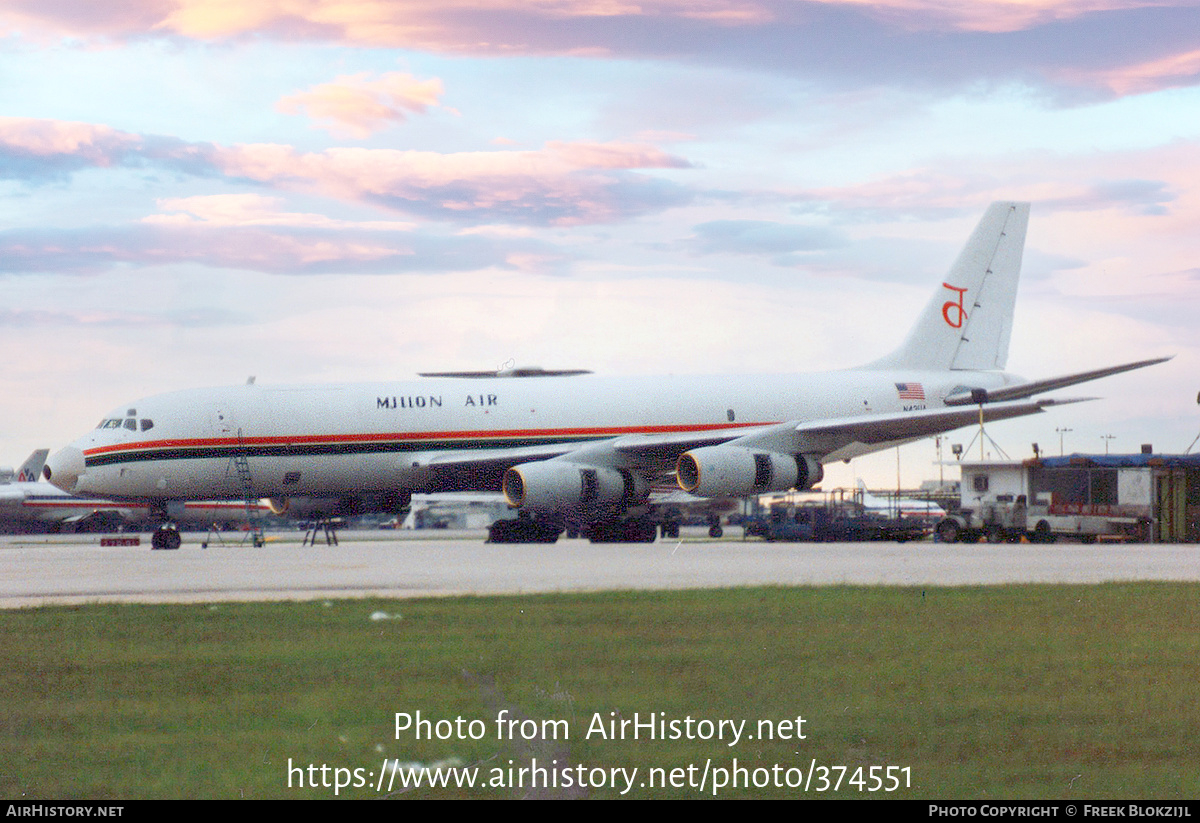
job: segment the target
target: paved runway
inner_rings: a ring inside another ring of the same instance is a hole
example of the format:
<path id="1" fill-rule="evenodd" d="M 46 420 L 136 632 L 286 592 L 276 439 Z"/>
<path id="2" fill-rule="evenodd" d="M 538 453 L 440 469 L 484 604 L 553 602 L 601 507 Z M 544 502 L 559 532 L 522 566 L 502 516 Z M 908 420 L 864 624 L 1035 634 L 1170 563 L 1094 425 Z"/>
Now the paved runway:
<path id="1" fill-rule="evenodd" d="M 445 595 L 595 591 L 599 590 L 713 588 L 748 585 L 958 585 L 1045 582 L 1091 583 L 1118 580 L 1200 580 L 1200 545 L 947 545 L 930 543 L 772 544 L 755 541 L 661 540 L 655 544 L 594 545 L 582 540 L 561 540 L 555 545 L 486 545 L 480 536 L 445 537 L 445 533 L 426 534 L 424 539 L 398 539 L 394 533 L 343 533 L 340 546 L 303 547 L 291 533 L 260 548 L 237 545 L 200 548 L 198 535 L 187 535 L 179 551 L 150 551 L 147 535 L 137 547 L 101 547 L 98 536 L 0 538 L 0 607 L 97 602 L 193 602 L 381 596 L 406 598 Z"/>

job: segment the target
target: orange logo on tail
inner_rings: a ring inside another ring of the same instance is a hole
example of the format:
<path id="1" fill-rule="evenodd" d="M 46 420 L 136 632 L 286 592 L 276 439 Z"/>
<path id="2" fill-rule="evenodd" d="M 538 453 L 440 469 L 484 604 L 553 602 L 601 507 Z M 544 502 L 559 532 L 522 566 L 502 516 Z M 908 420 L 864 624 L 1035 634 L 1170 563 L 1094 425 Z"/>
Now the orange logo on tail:
<path id="1" fill-rule="evenodd" d="M 946 323 L 953 328 L 961 328 L 967 316 L 963 305 L 964 294 L 967 289 L 953 286 L 947 283 L 943 283 L 942 286 L 957 293 L 957 302 L 950 300 L 943 304 L 942 311 L 943 317 Z"/>

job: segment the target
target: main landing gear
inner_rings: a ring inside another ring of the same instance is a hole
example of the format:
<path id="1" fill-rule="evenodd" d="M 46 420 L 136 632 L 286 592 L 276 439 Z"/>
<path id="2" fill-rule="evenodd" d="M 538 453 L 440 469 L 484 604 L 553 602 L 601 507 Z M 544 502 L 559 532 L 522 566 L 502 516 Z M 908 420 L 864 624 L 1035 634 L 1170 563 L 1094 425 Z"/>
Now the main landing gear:
<path id="1" fill-rule="evenodd" d="M 493 522 L 489 529 L 488 543 L 555 543 L 563 529 L 561 525 L 542 523 L 534 520 L 527 515 L 521 514 L 515 519 L 500 520 Z"/>
<path id="2" fill-rule="evenodd" d="M 178 528 L 169 523 L 163 523 L 153 534 L 151 540 L 151 545 L 153 550 L 176 550 L 180 548 L 181 544 L 181 537 Z"/>
<path id="3" fill-rule="evenodd" d="M 537 521 L 522 513 L 516 519 L 498 520 L 489 527 L 488 543 L 555 543 L 565 528 L 559 523 Z M 587 524 L 580 533 L 594 543 L 652 543 L 657 539 L 658 525 L 647 516 L 614 521 L 605 521 Z"/>
<path id="4" fill-rule="evenodd" d="M 648 518 L 644 517 L 611 522 L 604 522 L 591 524 L 584 530 L 584 534 L 593 543 L 653 543 L 657 536 L 657 524 Z"/>

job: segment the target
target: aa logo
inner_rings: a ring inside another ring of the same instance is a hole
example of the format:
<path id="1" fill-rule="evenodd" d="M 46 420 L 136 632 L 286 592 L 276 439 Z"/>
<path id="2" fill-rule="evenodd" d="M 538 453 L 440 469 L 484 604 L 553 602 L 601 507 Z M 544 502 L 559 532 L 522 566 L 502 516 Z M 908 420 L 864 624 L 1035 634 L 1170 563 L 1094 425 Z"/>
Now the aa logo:
<path id="1" fill-rule="evenodd" d="M 967 289 L 953 286 L 947 283 L 942 283 L 943 287 L 957 293 L 957 301 L 951 300 L 944 303 L 942 309 L 943 318 L 948 325 L 956 329 L 961 328 L 967 316 L 964 307 L 964 294 Z"/>

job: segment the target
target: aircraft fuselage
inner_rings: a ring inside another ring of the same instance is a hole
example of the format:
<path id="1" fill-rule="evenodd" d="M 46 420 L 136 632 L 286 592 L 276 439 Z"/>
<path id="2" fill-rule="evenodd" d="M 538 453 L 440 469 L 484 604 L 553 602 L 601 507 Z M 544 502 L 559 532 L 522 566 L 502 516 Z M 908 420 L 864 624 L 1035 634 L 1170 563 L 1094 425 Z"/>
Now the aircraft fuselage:
<path id="1" fill-rule="evenodd" d="M 407 382 L 273 387 L 253 385 L 179 391 L 142 399 L 113 411 L 100 426 L 71 445 L 81 458 L 73 465 L 57 456 L 55 484 L 76 494 L 96 494 L 117 499 L 232 499 L 246 496 L 245 484 L 234 463 L 244 456 L 256 496 L 330 495 L 432 490 L 430 462 L 446 452 L 472 452 L 485 459 L 490 450 L 546 447 L 642 434 L 665 435 L 760 427 L 779 423 L 940 408 L 942 399 L 962 384 L 999 388 L 1017 379 L 998 372 L 938 372 L 863 369 L 798 375 L 681 376 L 616 378 L 595 376 L 475 379 L 434 378 Z M 495 487 L 494 478 L 476 483 L 458 480 L 459 490 Z"/>

